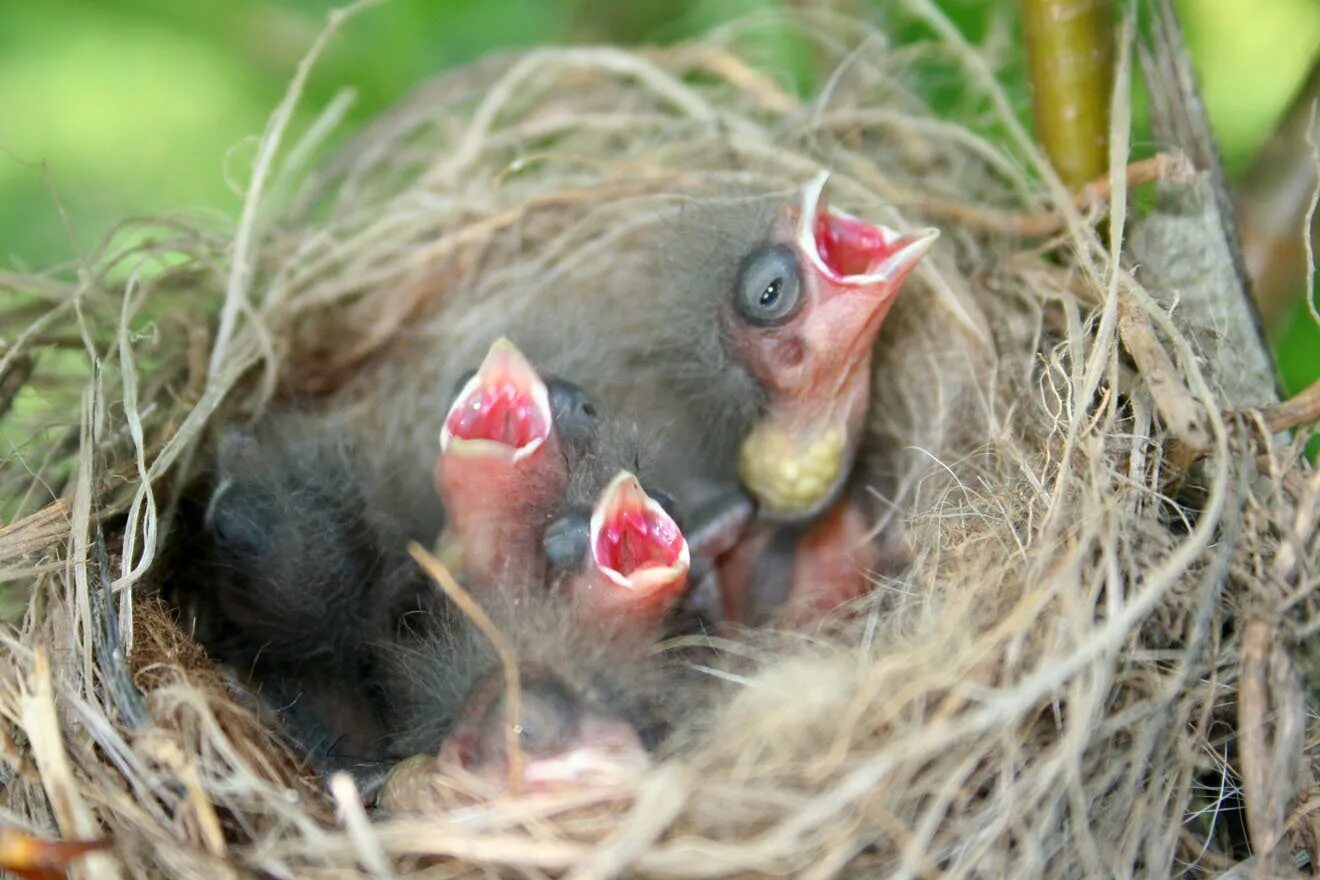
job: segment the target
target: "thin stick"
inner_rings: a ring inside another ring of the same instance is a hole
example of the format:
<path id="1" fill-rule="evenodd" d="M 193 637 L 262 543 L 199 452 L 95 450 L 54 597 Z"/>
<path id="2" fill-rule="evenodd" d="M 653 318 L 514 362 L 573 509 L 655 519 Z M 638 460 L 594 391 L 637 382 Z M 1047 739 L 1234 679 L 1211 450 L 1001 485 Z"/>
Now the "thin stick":
<path id="1" fill-rule="evenodd" d="M 1230 420 L 1240 416 L 1257 418 L 1256 424 L 1260 427 L 1262 436 L 1257 436 L 1255 440 L 1268 448 L 1269 437 L 1281 432 L 1320 422 L 1320 379 L 1302 391 L 1285 401 L 1262 408 L 1247 408 L 1243 410 L 1223 410 L 1223 416 Z M 1188 467 L 1208 454 L 1208 447 L 1189 447 L 1182 439 L 1174 442 L 1181 448 L 1172 448 L 1166 453 L 1180 479 Z M 1305 491 L 1300 493 L 1290 478 L 1294 476 L 1294 470 L 1285 473 L 1285 486 L 1298 498 L 1304 497 Z M 1263 456 L 1257 461 L 1264 466 L 1269 461 L 1268 456 Z"/>
<path id="2" fill-rule="evenodd" d="M 50 802 L 57 826 L 63 836 L 83 840 L 96 839 L 101 831 L 78 786 L 64 741 L 57 714 L 51 671 L 46 646 L 38 644 L 33 658 L 31 682 L 21 683 L 20 711 L 22 727 L 29 738 L 31 750 L 36 761 L 40 782 Z M 86 876 L 94 878 L 117 878 L 122 876 L 115 861 L 105 856 L 89 856 L 84 864 Z"/>
<path id="3" fill-rule="evenodd" d="M 1320 421 L 1320 379 L 1287 400 L 1261 409 L 1260 413 L 1269 432 L 1273 434 L 1310 424 Z"/>
<path id="4" fill-rule="evenodd" d="M 1305 300 L 1308 310 L 1313 319 L 1320 324 L 1320 311 L 1317 307 L 1311 291 L 1315 291 L 1316 273 L 1315 249 L 1312 232 L 1315 227 L 1315 219 L 1320 199 L 1320 139 L 1316 133 L 1317 108 L 1313 105 L 1308 129 L 1308 141 L 1312 148 L 1313 157 L 1317 172 L 1316 181 L 1304 218 L 1302 233 L 1306 267 Z"/>
<path id="5" fill-rule="evenodd" d="M 1066 230 L 1068 218 L 1059 210 L 1036 213 L 1002 212 L 987 210 L 953 200 L 943 199 L 916 198 L 913 205 L 917 210 L 931 217 L 953 221 L 977 231 L 1026 238 L 1046 238 Z M 1130 188 L 1154 182 L 1184 182 L 1192 180 L 1195 170 L 1189 160 L 1181 154 L 1160 153 L 1150 158 L 1129 163 L 1126 168 L 1126 186 Z M 1112 197 L 1112 181 L 1107 172 L 1079 189 L 1071 200 L 1078 211 L 1087 212 L 1106 204 Z"/>
<path id="6" fill-rule="evenodd" d="M 70 502 L 59 498 L 37 511 L 0 528 L 0 564 L 40 551 L 68 536 L 71 512 Z"/>
<path id="7" fill-rule="evenodd" d="M 471 595 L 459 585 L 448 568 L 437 558 L 414 540 L 408 547 L 409 552 L 422 568 L 441 588 L 445 593 L 490 641 L 502 666 L 505 682 L 508 723 L 506 731 L 506 746 L 508 755 L 510 788 L 515 794 L 521 791 L 524 761 L 519 740 L 521 697 L 520 679 L 516 651 Z"/>
<path id="8" fill-rule="evenodd" d="M 336 802 L 339 816 L 363 866 L 376 878 L 392 878 L 396 876 L 363 808 L 359 791 L 352 777 L 346 771 L 338 771 L 330 778 L 330 790 Z"/>
<path id="9" fill-rule="evenodd" d="M 705 70 L 725 80 L 768 110 L 783 115 L 793 112 L 802 104 L 797 97 L 785 90 L 770 77 L 750 66 L 742 59 L 725 49 L 716 46 L 695 45 L 682 48 L 670 56 L 677 63 Z"/>
<path id="10" fill-rule="evenodd" d="M 674 823 L 687 803 L 691 788 L 690 770 L 681 764 L 672 763 L 652 774 L 642 786 L 627 818 L 567 875 L 567 880 L 602 880 L 625 875 L 637 861 Z"/>

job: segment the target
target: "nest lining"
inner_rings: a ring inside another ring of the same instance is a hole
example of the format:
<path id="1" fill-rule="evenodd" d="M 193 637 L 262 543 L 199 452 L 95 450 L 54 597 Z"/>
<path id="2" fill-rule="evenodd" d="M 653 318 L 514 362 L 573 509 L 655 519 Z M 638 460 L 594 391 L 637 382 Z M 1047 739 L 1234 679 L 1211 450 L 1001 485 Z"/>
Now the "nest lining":
<path id="1" fill-rule="evenodd" d="M 1315 843 L 1308 808 L 1312 727 L 1296 667 L 1314 625 L 1316 478 L 1300 448 L 1229 405 L 1194 339 L 1120 262 L 1126 178 L 1114 176 L 1110 241 L 1101 239 L 1031 148 L 987 62 L 923 1 L 905 4 L 926 39 L 897 47 L 871 26 L 824 13 L 751 20 L 671 50 L 547 49 L 484 61 L 426 86 L 310 173 L 301 170 L 338 110 L 292 146 L 283 135 L 306 65 L 264 139 L 244 215 L 233 239 L 167 220 L 129 250 L 102 253 L 82 271 L 0 279 L 23 294 L 0 376 L 36 353 L 27 387 L 60 404 L 46 424 L 21 404 L 10 414 L 32 438 L 5 468 L 4 580 L 31 587 L 23 626 L 7 634 L 1 692 L 6 819 L 52 835 L 113 838 L 114 853 L 87 857 L 87 876 L 386 876 L 409 867 L 448 877 L 487 867 L 524 875 L 713 877 L 745 874 L 1051 876 L 1219 872 L 1250 855 L 1275 870 Z M 292 397 L 366 408 L 374 385 L 392 380 L 445 302 L 503 285 L 533 285 L 546 269 L 608 271 L 604 232 L 677 194 L 720 181 L 789 189 L 823 167 L 833 170 L 832 195 L 849 211 L 906 228 L 933 221 L 946 239 L 901 298 L 878 344 L 868 472 L 891 511 L 876 527 L 911 563 L 882 578 L 857 614 L 817 633 L 751 633 L 727 646 L 752 664 L 730 704 L 697 724 L 637 789 L 502 801 L 433 816 L 368 820 L 346 778 L 322 787 L 153 598 L 188 549 L 171 525 L 179 493 L 206 465 L 209 430 Z M 791 30 L 828 74 L 810 101 L 785 90 L 755 50 L 762 29 Z M 957 119 L 938 117 L 917 85 L 932 66 L 960 85 Z M 1033 218 L 1044 237 L 1021 240 L 1012 218 Z"/>

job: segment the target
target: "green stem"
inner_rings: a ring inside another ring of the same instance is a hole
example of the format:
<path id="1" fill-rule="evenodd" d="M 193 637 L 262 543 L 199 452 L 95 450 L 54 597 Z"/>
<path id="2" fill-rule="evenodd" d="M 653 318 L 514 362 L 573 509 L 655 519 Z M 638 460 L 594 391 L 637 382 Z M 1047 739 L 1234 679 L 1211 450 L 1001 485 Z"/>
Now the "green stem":
<path id="1" fill-rule="evenodd" d="M 1109 165 L 1107 159 L 1110 99 L 1113 80 L 1114 34 L 1112 0 L 1020 0 L 1031 82 L 1036 135 L 1065 184 L 1076 189 L 1103 174 Z"/>

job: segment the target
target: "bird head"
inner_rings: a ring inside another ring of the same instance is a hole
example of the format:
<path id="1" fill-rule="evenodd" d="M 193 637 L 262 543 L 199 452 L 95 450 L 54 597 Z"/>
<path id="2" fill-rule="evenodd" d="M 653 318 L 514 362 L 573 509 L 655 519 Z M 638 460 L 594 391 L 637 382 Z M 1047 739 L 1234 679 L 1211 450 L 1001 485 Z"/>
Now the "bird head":
<path id="1" fill-rule="evenodd" d="M 559 502 L 569 476 L 570 459 L 580 458 L 591 446 L 596 432 L 595 407 L 583 390 L 569 382 L 541 375 L 511 341 L 501 337 L 492 344 L 479 368 L 463 379 L 446 416 L 440 436 L 440 453 L 435 466 L 435 485 L 444 503 L 447 519 L 441 552 L 468 577 L 477 582 L 490 581 L 512 564 L 518 572 L 534 572 L 541 527 Z"/>
<path id="2" fill-rule="evenodd" d="M 440 436 L 441 464 L 482 459 L 513 465 L 538 456 L 553 436 L 553 417 L 548 386 L 536 370 L 509 339 L 499 338 L 491 345 L 480 366 L 461 386 L 446 416 Z"/>
<path id="3" fill-rule="evenodd" d="M 908 235 L 825 206 L 823 193 L 828 174 L 822 173 L 800 191 L 795 201 L 780 212 L 769 239 L 744 257 L 722 317 L 724 335 L 735 357 L 766 392 L 766 408 L 740 446 L 739 474 L 767 517 L 801 521 L 823 510 L 839 493 L 856 453 L 870 393 L 871 348 L 902 284 L 939 236 L 934 228 Z"/>
<path id="4" fill-rule="evenodd" d="M 517 716 L 510 714 L 509 700 L 502 687 L 502 676 L 492 674 L 476 686 L 465 710 L 439 752 L 439 765 L 458 766 L 500 792 L 513 787 L 528 792 L 605 787 L 633 779 L 651 764 L 639 730 L 619 712 L 590 698 L 548 672 L 523 666 Z M 510 726 L 521 755 L 520 768 L 514 766 L 510 754 Z"/>
<path id="5" fill-rule="evenodd" d="M 676 606 L 686 588 L 691 559 L 688 544 L 675 518 L 659 499 L 661 493 L 649 494 L 631 472 L 621 470 L 598 496 L 589 515 L 566 514 L 548 528 L 542 545 L 551 570 L 566 574 L 567 589 L 589 617 L 607 622 L 605 627 L 650 628 Z"/>

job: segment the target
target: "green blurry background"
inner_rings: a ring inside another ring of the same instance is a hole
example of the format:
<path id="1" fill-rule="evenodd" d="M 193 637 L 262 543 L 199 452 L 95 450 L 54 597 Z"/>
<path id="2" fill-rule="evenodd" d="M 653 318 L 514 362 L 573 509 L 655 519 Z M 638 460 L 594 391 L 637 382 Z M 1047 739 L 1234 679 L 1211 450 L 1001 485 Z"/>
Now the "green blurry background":
<path id="1" fill-rule="evenodd" d="M 90 250 L 115 220 L 175 208 L 236 214 L 258 134 L 304 52 L 323 24 L 332 0 L 0 0 L 0 262 L 15 269 L 40 268 Z M 358 92 L 349 121 L 370 118 L 428 75 L 497 48 L 563 41 L 673 41 L 735 16 L 785 0 L 616 0 L 395 0 L 354 20 L 314 72 L 303 106 L 304 122 L 346 85 Z M 1272 129 L 1320 47 L 1320 0 L 1182 0 L 1181 10 L 1210 111 L 1231 173 L 1241 173 Z M 1293 390 L 1320 376 L 1320 332 L 1303 312 L 1300 308 L 1276 340 L 1286 385 Z M 939 0 L 965 29 L 976 36 L 1011 0 Z M 855 10 L 880 9 L 880 0 L 844 0 Z M 15 330 L 0 327 L 0 341 Z"/>

